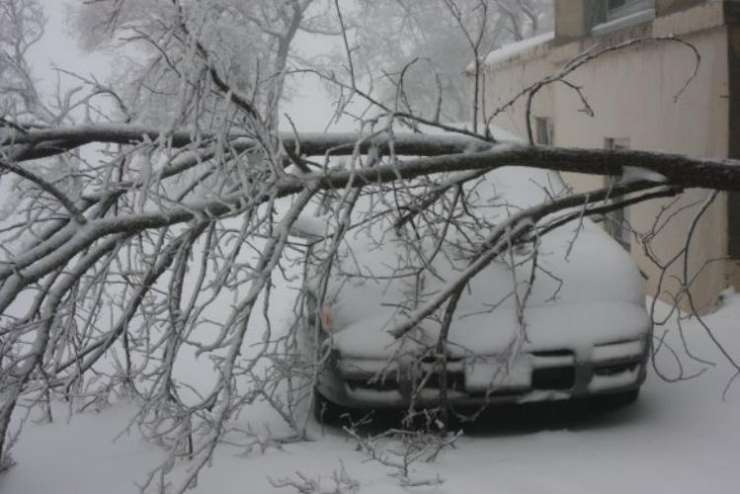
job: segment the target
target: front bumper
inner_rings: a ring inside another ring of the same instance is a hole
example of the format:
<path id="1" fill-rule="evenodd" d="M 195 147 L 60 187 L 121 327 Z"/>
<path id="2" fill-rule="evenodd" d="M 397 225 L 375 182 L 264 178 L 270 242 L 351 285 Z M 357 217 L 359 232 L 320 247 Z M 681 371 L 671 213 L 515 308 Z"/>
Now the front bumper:
<path id="1" fill-rule="evenodd" d="M 450 357 L 446 363 L 446 374 L 448 403 L 453 406 L 465 406 L 559 400 L 603 394 L 617 393 L 637 389 L 645 380 L 649 341 L 645 338 L 605 343 L 576 351 L 565 349 L 555 349 L 522 351 L 514 358 L 505 359 L 499 356 L 484 356 Z M 319 375 L 317 389 L 322 395 L 336 404 L 347 407 L 394 408 L 408 407 L 412 402 L 419 407 L 434 407 L 439 401 L 442 364 L 431 358 L 414 358 L 404 356 L 389 360 L 353 358 L 344 358 L 336 352 Z"/>

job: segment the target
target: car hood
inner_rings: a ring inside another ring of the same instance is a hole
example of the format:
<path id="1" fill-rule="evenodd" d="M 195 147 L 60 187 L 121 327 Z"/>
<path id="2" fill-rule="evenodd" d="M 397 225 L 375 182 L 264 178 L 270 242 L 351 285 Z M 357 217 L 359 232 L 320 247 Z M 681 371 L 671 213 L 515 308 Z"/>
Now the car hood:
<path id="1" fill-rule="evenodd" d="M 449 335 L 450 351 L 497 354 L 512 346 L 545 349 L 567 348 L 573 350 L 595 344 L 628 339 L 645 334 L 649 325 L 643 301 L 642 278 L 630 255 L 600 228 L 586 218 L 562 226 L 540 238 L 533 279 L 532 246 L 513 250 L 490 264 L 470 280 L 458 304 Z M 369 237 L 365 231 L 346 237 L 352 253 L 341 260 L 339 274 L 332 275 L 327 300 L 331 304 L 334 323 L 333 343 L 342 354 L 378 359 L 406 349 L 426 347 L 437 338 L 443 313 L 439 311 L 425 320 L 399 342 L 387 332 L 446 286 L 469 262 L 458 247 L 465 242 L 451 242 L 438 252 L 422 274 L 404 264 L 403 257 L 409 255 L 402 240 L 390 235 Z M 547 172 L 518 168 L 497 171 L 494 175 L 497 194 L 506 196 L 509 204 L 524 207 L 547 200 L 539 184 L 560 181 Z M 422 239 L 421 250 L 434 252 L 435 246 Z"/>
<path id="2" fill-rule="evenodd" d="M 568 351 L 574 353 L 579 360 L 587 361 L 594 346 L 644 338 L 650 327 L 650 320 L 643 306 L 621 302 L 598 302 L 585 304 L 567 304 L 559 303 L 529 308 L 525 313 L 524 321 L 520 321 L 515 311 L 500 309 L 493 313 L 477 314 L 459 317 L 451 326 L 447 346 L 448 355 L 454 358 L 471 356 L 506 355 L 521 351 Z M 331 335 L 331 345 L 345 358 L 386 360 L 404 354 L 418 355 L 435 346 L 441 326 L 429 319 L 403 337 L 397 339 L 387 332 L 398 320 L 397 316 L 378 315 L 370 318 L 359 320 Z"/>

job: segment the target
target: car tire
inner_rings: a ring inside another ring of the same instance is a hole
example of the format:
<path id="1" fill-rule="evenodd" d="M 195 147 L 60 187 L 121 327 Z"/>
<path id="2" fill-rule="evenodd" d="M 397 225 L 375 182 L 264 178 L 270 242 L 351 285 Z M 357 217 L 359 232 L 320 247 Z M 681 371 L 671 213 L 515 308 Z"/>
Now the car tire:
<path id="1" fill-rule="evenodd" d="M 347 413 L 347 409 L 334 403 L 325 397 L 317 390 L 314 393 L 314 398 L 313 411 L 314 417 L 319 424 L 334 425 L 338 423 L 341 417 Z"/>
<path id="2" fill-rule="evenodd" d="M 592 407 L 598 410 L 615 410 L 623 408 L 632 404 L 639 398 L 639 388 L 616 393 L 593 396 L 589 400 Z"/>

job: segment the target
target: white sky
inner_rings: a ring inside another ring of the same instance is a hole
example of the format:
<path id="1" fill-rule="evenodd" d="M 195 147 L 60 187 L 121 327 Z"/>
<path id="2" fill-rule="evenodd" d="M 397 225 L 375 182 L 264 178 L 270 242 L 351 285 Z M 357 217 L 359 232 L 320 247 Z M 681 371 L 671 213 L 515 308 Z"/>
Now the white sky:
<path id="1" fill-rule="evenodd" d="M 285 109 L 300 130 L 323 130 L 332 117 L 332 109 L 331 102 L 317 76 L 306 75 L 304 76 L 295 76 L 291 85 L 296 92 L 292 100 L 285 105 Z M 311 35 L 304 33 L 299 33 L 294 42 L 294 46 L 300 47 L 300 55 L 305 57 L 325 53 L 332 48 L 332 43 L 341 43 L 337 37 L 333 39 L 325 36 Z M 332 127 L 333 130 L 351 130 L 351 124 L 345 120 Z"/>
<path id="2" fill-rule="evenodd" d="M 33 47 L 29 55 L 34 77 L 39 81 L 41 87 L 48 93 L 53 93 L 57 80 L 56 67 L 77 73 L 83 76 L 94 75 L 102 80 L 105 79 L 110 70 L 111 64 L 110 58 L 103 54 L 94 54 L 86 53 L 80 50 L 75 40 L 67 33 L 65 25 L 65 6 L 71 2 L 68 0 L 41 0 L 48 19 L 44 36 L 38 44 Z M 66 88 L 76 85 L 69 81 L 62 81 Z"/>
<path id="3" fill-rule="evenodd" d="M 66 5 L 73 4 L 74 0 L 42 0 L 48 19 L 45 36 L 31 51 L 30 58 L 34 77 L 38 80 L 43 91 L 47 94 L 53 94 L 58 80 L 56 68 L 64 69 L 86 77 L 93 76 L 104 82 L 108 79 L 112 67 L 115 62 L 115 54 L 108 52 L 89 53 L 80 50 L 74 37 L 68 30 L 65 24 Z M 295 93 L 291 101 L 284 105 L 284 112 L 288 113 L 300 131 L 319 131 L 324 129 L 332 116 L 332 106 L 328 96 L 315 76 L 301 76 L 296 78 L 294 83 Z M 300 34 L 293 45 L 300 47 L 301 56 L 310 56 L 319 54 L 329 49 L 332 42 L 328 37 Z M 80 84 L 65 75 L 62 80 L 62 87 L 73 87 Z M 332 127 L 332 130 L 351 130 L 351 124 L 346 121 Z"/>

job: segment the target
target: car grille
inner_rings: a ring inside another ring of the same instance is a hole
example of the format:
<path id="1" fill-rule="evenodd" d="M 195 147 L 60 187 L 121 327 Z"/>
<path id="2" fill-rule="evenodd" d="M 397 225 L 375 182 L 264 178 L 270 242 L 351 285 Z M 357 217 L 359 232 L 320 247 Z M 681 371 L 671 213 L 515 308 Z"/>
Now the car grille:
<path id="1" fill-rule="evenodd" d="M 575 359 L 574 354 L 571 350 L 563 349 L 556 349 L 552 350 L 531 352 L 533 366 L 532 375 L 532 389 L 539 390 L 552 390 L 561 391 L 574 389 L 575 381 Z"/>
<path id="2" fill-rule="evenodd" d="M 447 389 L 452 390 L 465 391 L 465 377 L 463 372 L 448 372 L 446 378 Z M 439 373 L 436 372 L 431 374 L 425 383 L 424 388 L 427 389 L 440 389 L 441 385 L 441 377 Z"/>
<path id="3" fill-rule="evenodd" d="M 495 398 L 510 398 L 524 395 L 529 392 L 529 390 L 523 389 L 497 389 L 493 389 L 483 390 L 467 391 L 469 396 L 475 398 L 484 398 L 488 399 Z"/>
<path id="4" fill-rule="evenodd" d="M 466 392 L 472 396 L 484 395 L 489 396 L 507 396 L 520 394 L 529 390 L 555 390 L 560 391 L 573 389 L 575 379 L 575 361 L 573 352 L 569 350 L 536 351 L 529 354 L 532 364 L 531 383 L 524 388 L 520 386 L 488 386 L 472 385 L 471 389 L 466 389 L 465 358 L 447 356 L 447 390 Z M 351 390 L 360 389 L 376 391 L 389 391 L 400 390 L 399 366 L 383 364 L 385 368 L 372 373 L 367 363 L 356 367 L 344 366 L 342 374 L 346 383 Z M 414 386 L 417 386 L 424 380 L 424 389 L 431 390 L 441 389 L 441 378 L 435 356 L 425 356 L 417 361 L 414 367 Z"/>
<path id="5" fill-rule="evenodd" d="M 470 366 L 483 365 L 483 372 L 497 373 L 496 366 L 484 357 L 478 357 L 474 360 L 458 357 L 448 356 L 446 379 L 448 390 L 472 397 L 510 398 L 526 394 L 533 391 L 572 392 L 576 389 L 577 367 L 575 352 L 567 349 L 552 349 L 521 354 L 525 366 L 517 370 L 515 362 L 510 374 L 502 375 L 501 379 L 483 380 L 470 374 Z M 417 390 L 422 382 L 424 390 L 433 391 L 440 389 L 441 381 L 438 362 L 434 356 L 427 355 L 417 360 L 408 368 L 393 362 L 357 360 L 340 364 L 342 377 L 350 390 L 364 390 L 382 392 L 399 391 L 404 394 L 401 388 Z M 582 364 L 592 372 L 589 390 L 598 390 L 634 383 L 643 358 L 641 339 L 597 346 L 590 361 Z M 412 379 L 406 379 L 401 368 L 414 375 Z"/>
<path id="6" fill-rule="evenodd" d="M 427 364 L 435 364 L 438 360 L 436 356 L 432 354 L 427 354 L 418 360 L 421 362 Z M 450 355 L 448 354 L 446 357 L 446 362 L 449 364 L 455 362 L 460 362 L 464 359 L 462 357 Z"/>
<path id="7" fill-rule="evenodd" d="M 353 390 L 358 388 L 363 389 L 367 389 L 377 391 L 393 391 L 399 389 L 399 385 L 398 380 L 394 377 L 389 376 L 382 379 L 369 378 L 365 379 L 351 378 L 353 379 L 346 379 L 347 385 Z"/>
<path id="8" fill-rule="evenodd" d="M 566 366 L 564 367 L 555 367 L 534 369 L 532 375 L 532 388 L 538 390 L 568 390 L 572 389 L 575 383 L 575 368 L 572 366 Z"/>
<path id="9" fill-rule="evenodd" d="M 592 372 L 596 375 L 603 376 L 608 376 L 620 374 L 626 372 L 633 372 L 639 364 L 639 362 L 629 362 L 627 363 L 618 364 L 599 366 L 595 366 Z"/>
<path id="10" fill-rule="evenodd" d="M 400 385 L 396 371 L 382 376 L 376 376 L 364 378 L 355 377 L 345 379 L 346 382 L 350 389 L 367 389 L 377 391 L 387 391 L 398 390 Z M 465 391 L 465 374 L 460 370 L 448 370 L 446 377 L 447 390 Z M 423 389 L 440 389 L 441 385 L 441 376 L 439 372 L 432 372 L 428 376 L 424 373 L 420 374 L 417 380 L 417 385 L 424 381 Z"/>
<path id="11" fill-rule="evenodd" d="M 556 357 L 573 357 L 573 353 L 571 350 L 563 349 L 556 350 L 537 351 L 530 353 L 535 357 L 545 358 Z"/>

